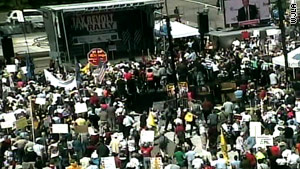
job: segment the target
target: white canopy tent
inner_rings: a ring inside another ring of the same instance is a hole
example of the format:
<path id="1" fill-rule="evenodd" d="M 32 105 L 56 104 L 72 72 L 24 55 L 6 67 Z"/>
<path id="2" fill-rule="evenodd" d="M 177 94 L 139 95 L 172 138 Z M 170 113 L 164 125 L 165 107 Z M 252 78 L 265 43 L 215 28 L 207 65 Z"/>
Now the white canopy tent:
<path id="1" fill-rule="evenodd" d="M 295 49 L 292 51 L 288 53 L 288 67 L 292 68 L 296 68 L 300 67 L 300 47 L 296 49 Z M 284 57 L 283 55 L 280 56 L 272 58 L 272 60 L 273 64 L 283 66 L 285 66 Z"/>
<path id="2" fill-rule="evenodd" d="M 171 26 L 171 35 L 172 35 L 174 39 L 179 38 L 185 37 L 194 36 L 200 35 L 198 31 L 198 29 L 192 27 L 175 21 L 173 21 L 170 22 Z M 165 20 L 161 21 L 156 21 L 155 24 L 155 30 L 156 34 L 166 36 L 167 34 L 167 29 Z"/>

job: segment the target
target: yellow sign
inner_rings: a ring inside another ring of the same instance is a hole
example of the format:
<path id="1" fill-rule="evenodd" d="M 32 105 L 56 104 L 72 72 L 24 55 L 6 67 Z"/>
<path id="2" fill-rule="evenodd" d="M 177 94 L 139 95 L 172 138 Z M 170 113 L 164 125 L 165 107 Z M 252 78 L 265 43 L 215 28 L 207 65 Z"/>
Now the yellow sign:
<path id="1" fill-rule="evenodd" d="M 174 84 L 169 84 L 165 87 L 167 87 L 167 92 L 169 97 L 175 96 L 175 88 Z"/>
<path id="2" fill-rule="evenodd" d="M 28 123 L 27 124 L 27 119 L 24 117 L 22 117 L 22 118 L 16 121 L 16 128 L 18 129 L 22 129 L 26 127 L 27 127 Z"/>

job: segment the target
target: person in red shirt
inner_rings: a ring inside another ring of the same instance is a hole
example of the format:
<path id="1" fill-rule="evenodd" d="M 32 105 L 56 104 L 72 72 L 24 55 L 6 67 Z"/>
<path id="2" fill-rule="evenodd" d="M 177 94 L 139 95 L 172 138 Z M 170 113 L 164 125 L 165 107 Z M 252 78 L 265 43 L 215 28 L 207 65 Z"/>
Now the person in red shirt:
<path id="1" fill-rule="evenodd" d="M 92 95 L 90 98 L 90 103 L 93 105 L 97 105 L 99 102 L 99 98 L 96 93 L 92 93 L 91 95 Z"/>
<path id="2" fill-rule="evenodd" d="M 280 152 L 280 148 L 276 142 L 275 141 L 274 146 L 270 147 L 270 153 L 275 157 L 279 157 L 281 153 Z"/>
<path id="3" fill-rule="evenodd" d="M 127 70 L 125 70 L 124 77 L 125 80 L 127 81 L 132 79 L 132 74 Z"/>
<path id="4" fill-rule="evenodd" d="M 148 69 L 147 74 L 146 72 L 146 77 L 149 90 L 150 89 L 154 89 L 155 85 L 154 87 L 154 74 L 152 69 Z"/>
<path id="5" fill-rule="evenodd" d="M 112 157 L 113 155 L 114 157 L 116 168 L 121 168 L 122 164 L 120 159 L 117 153 L 112 153 Z"/>
<path id="6" fill-rule="evenodd" d="M 207 123 L 207 118 L 212 111 L 214 106 L 213 105 L 206 97 L 204 101 L 202 104 L 202 105 L 203 111 L 202 109 L 204 116 L 205 120 Z"/>
<path id="7" fill-rule="evenodd" d="M 151 153 L 153 149 L 153 146 L 150 146 L 150 143 L 144 143 L 142 147 L 141 148 L 141 152 L 143 157 L 143 161 L 144 167 L 145 169 L 150 168 L 150 161 Z"/>
<path id="8" fill-rule="evenodd" d="M 246 158 L 250 161 L 250 164 L 252 168 L 253 169 L 256 167 L 256 158 L 254 154 L 253 156 L 253 152 L 251 149 L 249 153 L 249 151 L 245 153 L 247 154 L 245 154 Z"/>
<path id="9" fill-rule="evenodd" d="M 183 145 L 185 141 L 185 129 L 183 124 L 177 124 L 176 128 L 175 129 L 175 134 L 177 137 L 179 141 L 179 145 Z"/>

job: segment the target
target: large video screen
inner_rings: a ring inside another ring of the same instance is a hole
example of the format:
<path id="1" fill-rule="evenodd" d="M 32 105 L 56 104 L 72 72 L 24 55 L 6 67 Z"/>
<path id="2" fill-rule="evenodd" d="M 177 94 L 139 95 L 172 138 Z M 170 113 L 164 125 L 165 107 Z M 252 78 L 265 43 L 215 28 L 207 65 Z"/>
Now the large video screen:
<path id="1" fill-rule="evenodd" d="M 238 24 L 239 26 L 248 25 L 256 25 L 260 23 L 265 20 L 269 20 L 270 19 L 269 0 L 224 0 L 225 12 L 225 24 L 227 25 L 234 24 Z"/>

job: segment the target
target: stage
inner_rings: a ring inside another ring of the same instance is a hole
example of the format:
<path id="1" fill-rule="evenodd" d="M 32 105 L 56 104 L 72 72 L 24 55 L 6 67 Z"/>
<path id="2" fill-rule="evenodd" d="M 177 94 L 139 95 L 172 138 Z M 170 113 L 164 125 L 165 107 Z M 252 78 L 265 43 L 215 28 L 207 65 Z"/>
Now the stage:
<path id="1" fill-rule="evenodd" d="M 230 47 L 233 41 L 237 38 L 240 40 L 242 39 L 242 32 L 246 31 L 250 32 L 250 34 L 255 30 L 261 31 L 260 32 L 262 38 L 266 37 L 266 30 L 273 29 L 278 29 L 278 26 L 267 26 L 265 27 L 259 27 L 246 29 L 236 30 L 231 30 L 213 31 L 208 33 L 209 36 L 211 41 L 212 41 L 214 46 L 217 46 L 221 48 L 226 48 Z"/>

